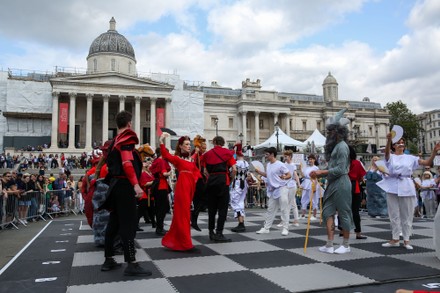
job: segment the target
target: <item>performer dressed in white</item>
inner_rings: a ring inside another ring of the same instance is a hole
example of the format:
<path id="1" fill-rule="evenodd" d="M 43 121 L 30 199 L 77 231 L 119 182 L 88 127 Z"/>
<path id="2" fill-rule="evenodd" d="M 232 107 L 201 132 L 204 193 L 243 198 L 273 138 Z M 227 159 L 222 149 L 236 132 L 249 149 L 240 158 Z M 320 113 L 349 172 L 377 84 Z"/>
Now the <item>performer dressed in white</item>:
<path id="1" fill-rule="evenodd" d="M 382 244 L 383 247 L 400 247 L 400 232 L 402 232 L 404 247 L 409 250 L 414 249 L 409 243 L 412 228 L 413 218 L 413 212 L 417 203 L 416 196 L 416 191 L 413 179 L 411 177 L 413 173 L 420 165 L 431 166 L 435 156 L 440 149 L 440 143 L 437 143 L 433 149 L 431 156 L 425 160 L 413 155 L 404 154 L 405 146 L 405 140 L 402 138 L 392 145 L 392 133 L 387 133 L 387 144 L 385 150 L 385 159 L 388 170 L 388 174 L 380 181 L 376 184 L 387 193 L 387 202 L 388 210 L 392 232 L 392 239 L 388 242 Z M 394 147 L 394 154 L 391 154 L 391 147 Z"/>
<path id="2" fill-rule="evenodd" d="M 297 168 L 295 164 L 292 160 L 293 152 L 290 150 L 288 150 L 283 153 L 285 161 L 285 165 L 286 165 L 290 172 L 291 176 L 287 184 L 288 189 L 289 205 L 293 212 L 294 219 L 293 224 L 295 226 L 300 226 L 298 221 L 299 217 L 298 208 L 296 201 L 296 195 L 298 186 L 300 186 L 299 178 L 297 172 L 296 173 Z M 283 227 L 284 224 L 281 222 L 276 226 Z M 290 210 L 289 213 L 290 215 Z"/>
<path id="3" fill-rule="evenodd" d="M 291 176 L 290 172 L 286 165 L 276 159 L 277 151 L 273 146 L 269 148 L 265 149 L 265 157 L 268 162 L 266 168 L 266 172 L 256 169 L 256 172 L 267 179 L 266 186 L 268 201 L 268 208 L 265 217 L 264 226 L 255 233 L 260 234 L 270 233 L 270 229 L 273 223 L 276 211 L 280 208 L 281 212 L 281 219 L 283 223 L 282 235 L 284 236 L 288 235 L 288 229 L 290 209 L 287 184 Z"/>
<path id="4" fill-rule="evenodd" d="M 301 202 L 302 218 L 305 218 L 307 207 L 309 204 L 312 196 L 312 204 L 311 208 L 313 209 L 313 215 L 310 220 L 316 220 L 316 216 L 317 210 L 319 203 L 320 197 L 322 197 L 323 192 L 321 187 L 317 178 L 311 178 L 310 174 L 311 172 L 319 170 L 319 167 L 315 165 L 316 159 L 315 155 L 311 154 L 308 157 L 308 165 L 302 170 L 303 178 L 304 179 L 301 185 L 302 191 Z"/>
<path id="5" fill-rule="evenodd" d="M 244 204 L 248 188 L 248 184 L 246 178 L 249 171 L 249 163 L 244 160 L 243 152 L 237 150 L 236 155 L 236 163 L 237 173 L 235 179 L 231 184 L 230 191 L 230 203 L 231 207 L 234 211 L 234 216 L 238 221 L 238 226 L 230 230 L 236 232 L 245 232 L 245 228 L 244 221 L 245 213 Z"/>

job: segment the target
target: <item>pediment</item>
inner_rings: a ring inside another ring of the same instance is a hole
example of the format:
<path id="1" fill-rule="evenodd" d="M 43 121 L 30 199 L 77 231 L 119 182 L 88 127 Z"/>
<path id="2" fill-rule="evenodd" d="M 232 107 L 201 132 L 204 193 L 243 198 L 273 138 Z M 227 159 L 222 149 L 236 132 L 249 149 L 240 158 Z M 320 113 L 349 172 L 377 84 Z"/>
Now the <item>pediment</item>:
<path id="1" fill-rule="evenodd" d="M 92 74 L 78 75 L 58 76 L 50 80 L 52 85 L 62 84 L 83 85 L 94 85 L 98 87 L 103 86 L 110 86 L 133 87 L 146 88 L 150 89 L 173 90 L 174 86 L 170 84 L 156 81 L 146 78 L 137 77 L 116 73 L 105 73 L 101 74 Z"/>

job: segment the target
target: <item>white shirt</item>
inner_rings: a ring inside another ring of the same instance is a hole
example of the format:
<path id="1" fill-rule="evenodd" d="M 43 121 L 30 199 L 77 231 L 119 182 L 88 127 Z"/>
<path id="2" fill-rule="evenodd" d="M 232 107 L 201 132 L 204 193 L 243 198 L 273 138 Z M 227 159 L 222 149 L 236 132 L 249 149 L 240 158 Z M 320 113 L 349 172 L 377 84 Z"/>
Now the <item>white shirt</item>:
<path id="1" fill-rule="evenodd" d="M 288 168 L 291 175 L 291 178 L 288 180 L 287 185 L 288 188 L 293 188 L 297 187 L 297 185 L 294 174 L 297 169 L 296 165 L 292 162 L 290 164 L 286 162 L 285 164 L 287 168 Z"/>
<path id="2" fill-rule="evenodd" d="M 312 185 L 312 183 L 310 179 L 310 174 L 312 171 L 316 171 L 320 168 L 315 165 L 311 166 L 307 165 L 302 171 L 303 175 L 303 179 L 304 179 L 301 184 L 301 187 L 305 190 L 311 189 Z"/>
<path id="3" fill-rule="evenodd" d="M 289 171 L 285 164 L 277 160 L 273 163 L 268 163 L 266 167 L 267 183 L 267 195 L 268 197 L 279 198 L 280 196 L 279 189 L 282 187 L 286 187 L 287 185 L 288 180 L 281 179 L 280 176 L 287 174 Z"/>
<path id="4" fill-rule="evenodd" d="M 415 156 L 411 155 L 404 154 L 400 155 L 391 154 L 389 160 L 385 163 L 389 171 L 389 175 L 384 175 L 383 179 L 376 184 L 387 193 L 393 193 L 399 196 L 416 196 L 416 191 L 414 182 L 411 177 L 413 173 L 419 166 L 418 162 L 419 158 Z"/>

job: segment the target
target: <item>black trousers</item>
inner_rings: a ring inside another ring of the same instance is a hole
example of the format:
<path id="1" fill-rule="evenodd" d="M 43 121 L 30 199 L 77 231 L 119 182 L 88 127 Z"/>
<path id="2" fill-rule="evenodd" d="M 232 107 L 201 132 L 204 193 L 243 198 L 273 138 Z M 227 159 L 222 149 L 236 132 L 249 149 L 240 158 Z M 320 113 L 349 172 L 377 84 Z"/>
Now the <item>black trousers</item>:
<path id="1" fill-rule="evenodd" d="M 148 206 L 148 199 L 143 199 L 139 201 L 138 202 L 138 224 L 140 220 L 143 216 L 145 222 L 151 221 L 153 224 L 155 221 L 154 201 L 150 201 L 150 206 Z"/>
<path id="2" fill-rule="evenodd" d="M 196 183 L 196 187 L 193 199 L 194 213 L 196 215 L 198 215 L 200 211 L 206 208 L 207 203 L 206 192 L 206 185 L 203 178 L 199 178 L 197 182 Z"/>
<path id="3" fill-rule="evenodd" d="M 112 187 L 109 199 L 109 206 L 111 209 L 110 216 L 105 235 L 105 257 L 110 257 L 114 256 L 113 246 L 114 248 L 114 240 L 118 233 L 120 235 L 124 252 L 124 258 L 125 262 L 135 262 L 135 252 L 134 239 L 136 235 L 137 221 L 136 199 L 134 189 L 130 182 L 126 179 L 119 179 L 117 183 Z"/>
<path id="4" fill-rule="evenodd" d="M 360 193 L 355 193 L 356 187 L 356 181 L 351 181 L 352 185 L 352 213 L 355 226 L 355 232 L 360 234 L 361 230 L 361 218 L 359 212 L 359 211 L 361 204 L 362 199 Z"/>
<path id="5" fill-rule="evenodd" d="M 224 228 L 224 224 L 226 220 L 230 198 L 229 193 L 229 186 L 224 184 L 220 185 L 215 184 L 211 185 L 207 185 L 206 190 L 208 197 L 208 214 L 209 218 L 208 223 L 209 231 L 214 231 L 214 229 L 218 232 L 222 232 Z M 218 212 L 217 227 L 215 224 L 215 217 Z"/>
<path id="6" fill-rule="evenodd" d="M 159 230 L 163 229 L 164 224 L 164 220 L 166 216 L 170 209 L 170 206 L 168 196 L 168 191 L 167 189 L 163 190 L 158 190 L 156 189 L 153 194 L 155 201 L 155 209 L 156 221 L 157 229 Z"/>

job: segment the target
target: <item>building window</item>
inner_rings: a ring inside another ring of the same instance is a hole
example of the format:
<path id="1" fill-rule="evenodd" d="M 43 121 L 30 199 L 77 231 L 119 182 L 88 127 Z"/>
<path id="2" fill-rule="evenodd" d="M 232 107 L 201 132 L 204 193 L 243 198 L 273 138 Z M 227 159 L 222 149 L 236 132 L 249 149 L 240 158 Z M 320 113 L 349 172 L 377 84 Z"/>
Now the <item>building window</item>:
<path id="1" fill-rule="evenodd" d="M 233 128 L 234 123 L 232 122 L 234 121 L 233 118 L 229 118 L 228 123 L 229 121 L 229 128 Z"/>
<path id="2" fill-rule="evenodd" d="M 264 129 L 264 121 L 265 120 L 261 119 L 259 121 L 259 127 L 260 129 Z"/>
<path id="3" fill-rule="evenodd" d="M 97 67 L 98 63 L 97 65 L 97 59 L 94 59 L 93 62 L 93 71 L 96 72 L 97 72 L 98 68 Z"/>
<path id="4" fill-rule="evenodd" d="M 116 64 L 116 60 L 114 59 L 112 59 L 111 62 L 111 71 L 115 71 Z"/>
<path id="5" fill-rule="evenodd" d="M 317 129 L 320 130 L 321 128 L 321 121 L 317 121 Z"/>
<path id="6" fill-rule="evenodd" d="M 440 113 L 438 113 L 437 116 L 437 118 L 440 118 Z"/>
<path id="7" fill-rule="evenodd" d="M 151 116 L 151 112 L 149 108 L 147 111 L 146 109 L 145 115 L 146 113 L 145 117 L 146 117 L 145 121 L 150 122 Z"/>
<path id="8" fill-rule="evenodd" d="M 130 61 L 128 64 L 128 73 L 131 74 L 132 68 L 132 64 Z"/>
<path id="9" fill-rule="evenodd" d="M 307 122 L 306 121 L 302 121 L 302 130 L 305 131 L 307 130 Z"/>
<path id="10" fill-rule="evenodd" d="M 373 136 L 373 127 L 371 126 L 369 126 L 369 136 Z"/>

